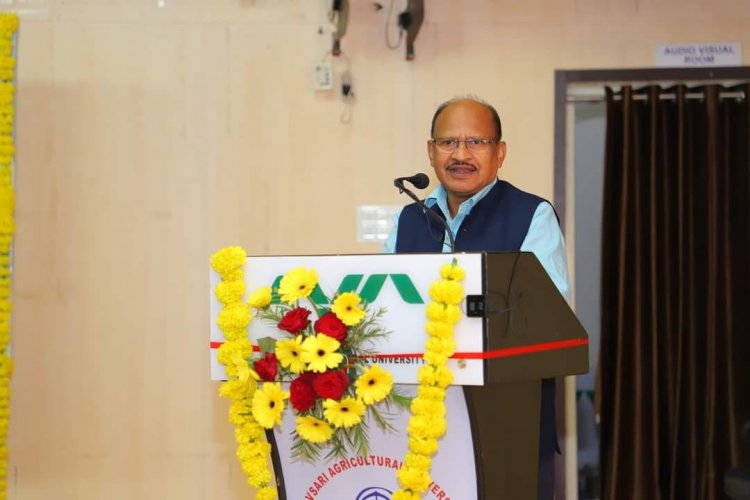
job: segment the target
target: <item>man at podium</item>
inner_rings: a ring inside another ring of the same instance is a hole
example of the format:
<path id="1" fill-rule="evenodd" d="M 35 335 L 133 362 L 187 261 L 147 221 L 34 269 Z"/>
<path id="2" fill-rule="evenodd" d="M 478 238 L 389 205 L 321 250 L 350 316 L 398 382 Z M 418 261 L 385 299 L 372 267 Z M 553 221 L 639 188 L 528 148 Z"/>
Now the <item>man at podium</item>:
<path id="1" fill-rule="evenodd" d="M 395 224 L 383 247 L 384 253 L 482 252 L 523 251 L 533 252 L 563 296 L 569 301 L 569 290 L 564 239 L 554 210 L 549 202 L 535 195 L 522 191 L 497 177 L 506 157 L 507 145 L 503 142 L 501 121 L 495 107 L 476 97 L 463 95 L 439 105 L 433 116 L 427 148 L 428 158 L 441 185 L 423 201 L 445 221 L 444 231 L 435 231 L 417 203 L 408 204 L 396 217 Z M 555 379 L 545 379 L 542 384 L 537 498 L 546 500 L 554 497 L 554 455 L 558 449 L 555 416 Z"/>

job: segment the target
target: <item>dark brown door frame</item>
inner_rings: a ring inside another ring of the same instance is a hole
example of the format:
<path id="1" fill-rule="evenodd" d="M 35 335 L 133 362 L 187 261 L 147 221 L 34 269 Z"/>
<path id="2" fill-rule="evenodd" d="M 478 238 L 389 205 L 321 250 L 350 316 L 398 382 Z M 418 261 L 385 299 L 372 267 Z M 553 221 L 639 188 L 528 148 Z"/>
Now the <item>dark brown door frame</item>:
<path id="1" fill-rule="evenodd" d="M 691 83 L 724 80 L 750 80 L 750 66 L 733 67 L 670 68 L 648 69 L 611 69 L 589 70 L 555 70 L 554 148 L 554 202 L 556 211 L 560 219 L 561 227 L 565 229 L 566 205 L 566 147 L 567 108 L 566 104 L 568 85 L 579 83 L 599 83 L 645 84 L 665 81 Z"/>

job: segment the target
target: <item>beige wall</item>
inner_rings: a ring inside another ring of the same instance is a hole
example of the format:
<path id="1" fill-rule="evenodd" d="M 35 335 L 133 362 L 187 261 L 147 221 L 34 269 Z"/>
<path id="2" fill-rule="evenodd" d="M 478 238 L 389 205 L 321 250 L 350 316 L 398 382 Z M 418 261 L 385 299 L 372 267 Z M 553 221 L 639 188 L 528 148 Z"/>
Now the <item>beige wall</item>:
<path id="1" fill-rule="evenodd" d="M 336 94 L 312 91 L 311 70 L 329 48 L 330 27 L 325 18 L 326 2 L 315 0 L 166 0 L 162 9 L 155 0 L 7 0 L 1 7 L 21 14 L 18 67 L 17 235 L 15 249 L 13 353 L 16 361 L 12 401 L 10 496 L 17 499 L 237 499 L 250 497 L 233 455 L 233 433 L 208 372 L 208 257 L 227 244 L 241 244 L 252 254 L 368 253 L 378 248 L 356 243 L 355 210 L 359 204 L 403 204 L 391 182 L 394 177 L 429 169 L 424 146 L 434 105 L 456 94 L 477 93 L 496 105 L 502 115 L 510 152 L 501 175 L 528 190 L 552 197 L 553 73 L 555 69 L 649 67 L 657 43 L 738 41 L 750 51 L 750 3 L 742 0 L 429 0 L 414 62 L 403 61 L 403 49 L 388 51 L 384 39 L 384 11 L 375 13 L 367 0 L 352 0 L 352 19 L 343 46 L 350 59 L 356 97 L 351 124 L 339 123 L 344 104 Z"/>

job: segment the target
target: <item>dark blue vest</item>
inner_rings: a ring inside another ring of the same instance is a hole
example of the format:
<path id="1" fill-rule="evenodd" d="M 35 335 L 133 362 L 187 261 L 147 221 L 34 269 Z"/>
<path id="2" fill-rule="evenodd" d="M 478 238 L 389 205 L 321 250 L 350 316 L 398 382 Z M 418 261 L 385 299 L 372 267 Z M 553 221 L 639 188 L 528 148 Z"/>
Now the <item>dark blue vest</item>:
<path id="1" fill-rule="evenodd" d="M 500 179 L 496 184 L 472 209 L 462 223 L 455 237 L 456 250 L 463 252 L 498 251 L 519 251 L 526 236 L 535 212 L 544 199 L 520 190 Z M 422 211 L 418 204 L 412 203 L 403 209 L 398 222 L 396 253 L 434 253 L 442 251 L 445 231 L 441 224 Z M 538 499 L 551 499 L 554 494 L 554 453 L 558 449 L 555 416 L 555 379 L 545 379 L 542 383 L 539 454 Z M 435 211 L 445 220 L 445 214 L 434 204 Z"/>
<path id="2" fill-rule="evenodd" d="M 543 199 L 537 196 L 521 191 L 505 181 L 498 181 L 494 187 L 475 205 L 462 223 L 455 237 L 457 251 L 468 252 L 491 251 L 518 251 L 526 236 L 535 211 Z M 444 230 L 439 222 L 425 214 L 416 202 L 404 207 L 399 219 L 395 253 L 425 253 L 440 252 L 443 246 Z M 444 220 L 445 216 L 435 204 L 434 208 Z"/>

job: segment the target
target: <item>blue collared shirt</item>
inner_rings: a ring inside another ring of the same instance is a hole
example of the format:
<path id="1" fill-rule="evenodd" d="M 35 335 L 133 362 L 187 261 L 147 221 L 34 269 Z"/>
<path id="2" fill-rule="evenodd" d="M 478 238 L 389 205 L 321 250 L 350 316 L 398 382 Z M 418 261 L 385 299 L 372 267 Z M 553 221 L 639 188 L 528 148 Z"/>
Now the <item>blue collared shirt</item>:
<path id="1" fill-rule="evenodd" d="M 568 280 L 567 261 L 564 238 L 552 206 L 548 203 L 542 201 L 537 208 L 534 214 L 527 234 L 519 250 L 533 252 L 541 264 L 566 300 L 570 303 L 570 290 Z M 425 199 L 425 203 L 431 207 L 436 204 L 446 216 L 446 221 L 451 231 L 455 235 L 466 217 L 477 203 L 493 188 L 497 180 L 495 180 L 460 205 L 455 217 L 451 217 L 447 199 L 447 194 L 442 185 L 437 188 Z M 394 226 L 382 248 L 382 253 L 395 253 L 400 212 L 394 216 Z M 450 252 L 449 239 L 446 233 L 444 240 L 443 252 Z"/>

